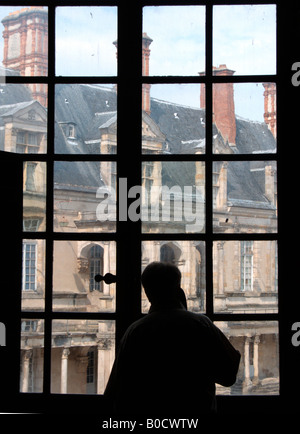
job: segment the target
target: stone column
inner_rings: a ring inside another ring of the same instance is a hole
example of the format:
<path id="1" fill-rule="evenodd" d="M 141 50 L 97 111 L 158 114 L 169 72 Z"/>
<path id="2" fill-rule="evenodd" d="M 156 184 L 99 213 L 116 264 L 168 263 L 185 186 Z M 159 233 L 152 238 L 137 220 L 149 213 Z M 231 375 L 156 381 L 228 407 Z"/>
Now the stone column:
<path id="1" fill-rule="evenodd" d="M 30 368 L 29 370 L 30 362 L 33 353 L 32 349 L 26 349 L 23 356 L 23 375 L 21 388 L 21 392 L 27 393 L 28 391 L 29 382 Z"/>
<path id="2" fill-rule="evenodd" d="M 250 350 L 249 345 L 250 347 L 251 338 L 250 336 L 246 336 L 245 338 L 244 349 L 244 377 L 243 388 L 246 390 L 250 388 L 252 384 L 250 377 Z"/>
<path id="3" fill-rule="evenodd" d="M 107 371 L 107 365 L 109 353 L 110 346 L 110 340 L 106 338 L 100 338 L 98 342 L 98 355 L 97 378 L 97 394 L 103 394 L 105 389 L 108 378 Z"/>
<path id="4" fill-rule="evenodd" d="M 260 336 L 258 335 L 256 335 L 254 339 L 253 359 L 254 370 L 254 374 L 253 381 L 252 379 L 253 384 L 258 384 L 259 382 L 259 368 L 258 351 L 260 340 Z"/>
<path id="5" fill-rule="evenodd" d="M 70 352 L 69 348 L 63 348 L 61 360 L 61 392 L 62 394 L 67 393 L 67 386 L 68 368 L 68 357 L 70 353 Z"/>

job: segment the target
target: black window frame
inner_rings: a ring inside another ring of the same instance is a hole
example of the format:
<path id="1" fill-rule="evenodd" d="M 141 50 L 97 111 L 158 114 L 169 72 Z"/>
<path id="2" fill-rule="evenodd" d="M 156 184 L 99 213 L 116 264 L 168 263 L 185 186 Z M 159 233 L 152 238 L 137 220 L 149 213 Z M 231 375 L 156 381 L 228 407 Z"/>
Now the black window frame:
<path id="1" fill-rule="evenodd" d="M 6 364 L 15 375 L 5 385 L 7 390 L 5 408 L 9 412 L 19 411 L 23 412 L 60 413 L 61 404 L 65 403 L 68 412 L 73 413 L 79 408 L 84 412 L 97 412 L 100 407 L 105 415 L 105 401 L 103 396 L 67 395 L 67 405 L 65 396 L 51 394 L 51 321 L 55 319 L 116 319 L 116 349 L 127 326 L 141 316 L 141 289 L 140 284 L 141 244 L 143 240 L 195 240 L 206 241 L 206 313 L 213 321 L 233 319 L 233 314 L 218 314 L 213 312 L 212 247 L 214 240 L 276 240 L 278 244 L 278 290 L 279 309 L 278 314 L 234 314 L 235 320 L 279 320 L 280 376 L 280 396 L 217 396 L 220 412 L 235 414 L 267 412 L 271 414 L 277 414 L 297 404 L 291 400 L 289 385 L 296 377 L 300 356 L 290 344 L 291 324 L 297 320 L 297 294 L 290 300 L 286 292 L 285 275 L 289 270 L 285 255 L 289 245 L 285 238 L 286 230 L 285 225 L 289 218 L 284 179 L 289 161 L 285 153 L 285 133 L 291 119 L 297 121 L 296 113 L 288 117 L 283 106 L 290 101 L 296 105 L 295 90 L 290 83 L 290 68 L 295 59 L 297 43 L 293 39 L 293 23 L 296 29 L 296 21 L 290 1 L 247 1 L 243 2 L 205 1 L 153 1 L 116 0 L 75 2 L 67 0 L 63 2 L 41 2 L 48 7 L 49 26 L 48 77 L 7 77 L 7 83 L 48 83 L 48 143 L 47 154 L 10 154 L 1 152 L 1 191 L 4 202 L 9 205 L 11 216 L 9 222 L 2 217 L 3 235 L 12 234 L 13 242 L 8 245 L 4 262 L 10 276 L 6 286 L 12 288 L 3 298 L 4 304 L 11 307 L 8 312 L 1 309 L 1 322 L 6 324 L 7 346 L 1 347 L 4 373 Z M 182 161 L 183 156 L 170 155 L 158 156 L 143 155 L 141 147 L 141 101 L 143 83 L 204 83 L 206 87 L 206 155 L 184 156 L 186 161 L 206 161 L 205 185 L 206 191 L 206 233 L 201 235 L 175 234 L 141 234 L 141 222 L 117 221 L 117 234 L 62 234 L 53 232 L 53 175 L 54 161 L 117 161 L 117 179 L 127 177 L 128 186 L 141 185 L 143 161 Z M 212 166 L 214 161 L 267 160 L 277 161 L 278 175 L 278 234 L 214 234 L 212 224 L 213 205 Z M 278 147 L 276 154 L 250 155 L 217 155 L 212 152 L 212 112 L 212 84 L 230 81 L 235 83 L 273 81 L 277 85 Z M 277 76 L 257 76 L 213 77 L 212 72 L 212 6 L 220 4 L 277 4 Z M 117 292 L 115 313 L 58 313 L 52 311 L 53 240 L 75 239 L 81 240 L 91 240 L 117 241 Z M 173 5 L 190 5 L 206 5 L 206 75 L 199 77 L 142 77 L 142 11 L 144 6 Z M 54 131 L 55 85 L 59 83 L 113 83 L 118 85 L 118 123 L 117 130 L 118 146 L 116 155 L 84 156 L 54 154 Z M 118 6 L 118 77 L 55 77 L 55 6 L 80 6 Z M 42 394 L 23 394 L 19 392 L 21 319 L 34 321 L 37 317 L 44 320 L 45 339 L 44 344 L 44 388 Z M 24 161 L 47 161 L 47 227 L 45 232 L 22 232 L 22 170 Z M 21 312 L 22 239 L 46 239 L 46 284 L 44 312 Z M 131 153 L 135 158 L 128 158 L 128 148 L 121 143 L 126 142 L 129 121 L 133 121 L 135 126 L 131 130 Z M 4 172 L 13 168 L 14 182 L 4 185 Z M 42 5 L 39 1 L 22 1 L 23 6 Z M 20 2 L 12 1 L 2 6 L 17 6 Z M 16 258 L 13 264 L 8 260 L 12 257 Z M 127 255 L 130 244 L 131 256 Z M 128 111 L 128 99 L 131 105 Z M 11 203 L 12 196 L 16 199 Z"/>

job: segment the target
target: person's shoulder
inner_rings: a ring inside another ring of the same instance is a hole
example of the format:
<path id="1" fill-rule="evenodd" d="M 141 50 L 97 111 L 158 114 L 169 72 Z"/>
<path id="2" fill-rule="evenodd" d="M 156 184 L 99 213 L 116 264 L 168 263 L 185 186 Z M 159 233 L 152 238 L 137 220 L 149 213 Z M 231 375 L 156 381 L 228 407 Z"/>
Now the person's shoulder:
<path id="1" fill-rule="evenodd" d="M 203 326 L 209 327 L 213 327 L 213 323 L 209 318 L 209 317 L 202 313 L 200 313 L 189 311 L 185 311 L 185 313 L 184 315 L 191 320 L 196 322 L 202 325 Z"/>

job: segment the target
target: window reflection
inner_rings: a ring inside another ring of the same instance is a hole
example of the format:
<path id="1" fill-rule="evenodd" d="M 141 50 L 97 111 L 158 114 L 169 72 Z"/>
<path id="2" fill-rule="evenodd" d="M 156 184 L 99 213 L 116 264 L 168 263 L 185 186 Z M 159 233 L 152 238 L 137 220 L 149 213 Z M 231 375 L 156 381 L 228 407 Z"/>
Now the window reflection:
<path id="1" fill-rule="evenodd" d="M 213 64 L 217 65 L 226 63 L 235 71 L 237 75 L 270 74 L 276 74 L 276 5 L 223 5 L 221 6 L 214 6 L 213 11 Z"/>
<path id="2" fill-rule="evenodd" d="M 155 84 L 153 85 L 147 85 L 150 92 L 149 101 L 145 96 L 146 91 L 144 88 L 142 93 L 143 101 L 142 107 L 143 111 L 142 120 L 142 152 L 145 154 L 205 154 L 205 110 L 200 110 L 200 86 L 197 84 Z"/>
<path id="3" fill-rule="evenodd" d="M 277 251 L 277 245 L 276 241 L 248 241 L 218 241 L 213 243 L 213 276 L 214 298 L 214 310 L 217 312 L 228 313 L 278 313 Z"/>
<path id="4" fill-rule="evenodd" d="M 96 283 L 95 276 L 99 274 L 104 275 L 108 273 L 116 274 L 116 247 L 115 242 L 109 241 L 54 241 L 54 248 L 53 273 L 53 310 L 58 311 L 89 312 L 113 312 L 115 309 L 115 283 L 109 285 L 102 281 Z"/>
<path id="5" fill-rule="evenodd" d="M 205 228 L 204 212 L 205 198 L 205 167 L 203 162 L 165 162 L 151 161 L 142 163 L 142 195 L 141 204 L 142 230 L 146 233 L 153 233 L 157 232 L 164 233 L 181 233 L 204 232 Z"/>
<path id="6" fill-rule="evenodd" d="M 83 6 L 77 7 L 60 7 L 56 8 L 56 75 L 79 76 L 112 76 L 117 74 L 117 60 L 113 43 L 117 38 L 117 7 L 87 7 Z"/>
<path id="7" fill-rule="evenodd" d="M 42 6 L 20 7 L 2 7 L 0 9 L 0 16 L 3 27 L 3 52 L 0 53 L 0 57 L 4 68 L 3 75 L 9 75 L 34 76 L 46 76 L 48 73 L 48 9 Z"/>
<path id="8" fill-rule="evenodd" d="M 206 297 L 205 292 L 206 285 L 205 250 L 205 243 L 201 241 L 182 241 L 176 240 L 172 241 L 143 241 L 142 246 L 142 272 L 150 262 L 159 261 L 174 263 L 181 271 L 182 277 L 181 286 L 185 293 L 187 301 L 188 310 L 195 312 L 205 312 Z M 150 305 L 142 287 L 142 313 L 148 312 Z"/>
<path id="9" fill-rule="evenodd" d="M 218 395 L 279 395 L 279 359 L 278 336 L 278 323 L 275 321 L 233 321 L 223 322 L 217 321 L 216 324 L 225 334 L 233 345 L 241 354 L 241 359 L 236 381 L 234 385 L 230 387 L 224 387 L 217 384 L 216 391 Z"/>
<path id="10" fill-rule="evenodd" d="M 112 85 L 64 84 L 58 84 L 55 88 L 55 152 L 59 154 L 117 154 L 117 96 L 116 87 Z"/>
<path id="11" fill-rule="evenodd" d="M 153 41 L 150 47 L 151 52 L 150 75 L 197 75 L 199 71 L 204 70 L 205 60 L 205 7 L 201 6 L 160 6 L 156 7 L 144 7 L 143 12 L 143 30 Z M 145 69 L 143 71 L 144 75 L 148 75 Z"/>
<path id="12" fill-rule="evenodd" d="M 20 392 L 25 393 L 39 393 L 43 392 L 43 381 L 44 373 L 43 369 L 44 363 L 44 320 L 38 319 L 21 319 L 21 346 L 20 363 L 21 361 L 20 370 Z"/>
<path id="13" fill-rule="evenodd" d="M 103 161 L 101 162 L 80 162 L 56 161 L 54 164 L 54 230 L 58 232 L 114 232 L 116 223 L 116 163 Z"/>
<path id="14" fill-rule="evenodd" d="M 52 325 L 51 377 L 51 393 L 90 394 L 103 394 L 108 380 L 114 359 L 115 343 L 115 322 L 102 320 L 53 320 Z"/>
<path id="15" fill-rule="evenodd" d="M 23 311 L 44 311 L 45 289 L 45 240 L 33 239 L 24 239 L 22 247 L 22 302 L 21 306 Z"/>
<path id="16" fill-rule="evenodd" d="M 45 231 L 46 227 L 46 163 L 42 162 L 24 162 L 23 165 L 23 232 L 30 232 Z"/>
<path id="17" fill-rule="evenodd" d="M 229 153 L 249 154 L 276 153 L 277 126 L 276 103 L 276 83 L 217 83 L 213 85 L 213 112 L 214 132 L 213 149 L 215 153 Z M 221 75 L 226 67 L 228 72 L 226 65 L 221 65 L 219 68 L 215 68 L 214 75 Z"/>
<path id="18" fill-rule="evenodd" d="M 276 162 L 272 161 L 235 161 L 223 162 L 219 161 L 213 163 L 213 207 L 214 214 L 213 227 L 215 232 L 244 232 L 275 233 L 277 229 L 277 169 Z"/>

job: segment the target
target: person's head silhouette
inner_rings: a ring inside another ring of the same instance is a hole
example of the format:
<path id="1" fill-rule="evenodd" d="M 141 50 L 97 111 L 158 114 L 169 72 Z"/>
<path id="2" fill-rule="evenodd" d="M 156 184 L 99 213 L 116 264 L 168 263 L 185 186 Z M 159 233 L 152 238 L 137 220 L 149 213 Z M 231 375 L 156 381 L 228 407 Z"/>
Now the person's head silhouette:
<path id="1" fill-rule="evenodd" d="M 186 309 L 186 300 L 184 292 L 181 288 L 181 272 L 174 264 L 163 262 L 151 262 L 145 269 L 142 274 L 141 280 L 147 297 L 152 305 L 157 307 L 161 306 L 166 307 L 170 307 L 175 305 L 182 304 Z"/>

